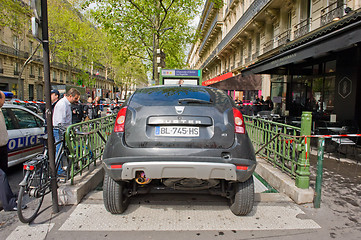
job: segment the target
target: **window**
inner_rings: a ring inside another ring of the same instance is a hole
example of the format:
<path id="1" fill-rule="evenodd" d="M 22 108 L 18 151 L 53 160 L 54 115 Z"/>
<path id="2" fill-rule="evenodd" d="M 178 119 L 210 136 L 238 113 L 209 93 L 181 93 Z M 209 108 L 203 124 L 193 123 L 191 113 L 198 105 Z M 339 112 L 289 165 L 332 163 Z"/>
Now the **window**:
<path id="1" fill-rule="evenodd" d="M 14 49 L 19 50 L 19 41 L 17 36 L 13 36 L 13 45 Z"/>
<path id="2" fill-rule="evenodd" d="M 183 88 L 175 87 L 169 87 L 163 88 L 140 89 L 135 92 L 133 96 L 131 101 L 130 106 L 136 108 L 139 106 L 172 106 L 178 104 L 179 99 L 184 99 L 189 98 L 203 100 L 209 102 L 213 104 L 222 104 L 224 103 L 229 104 L 229 99 L 227 95 L 222 92 L 222 90 L 212 89 L 202 89 L 190 87 L 181 87 Z M 191 102 L 190 102 L 184 104 L 201 104 L 203 103 Z"/>
<path id="3" fill-rule="evenodd" d="M 20 63 L 16 62 L 14 64 L 14 75 L 19 75 L 19 64 Z"/>
<path id="4" fill-rule="evenodd" d="M 34 69 L 33 65 L 30 65 L 30 77 L 34 77 Z"/>
<path id="5" fill-rule="evenodd" d="M 11 130 L 16 129 L 12 118 L 11 118 L 7 109 L 5 108 L 4 108 L 1 110 L 0 111 L 2 111 L 4 117 L 7 130 Z"/>
<path id="6" fill-rule="evenodd" d="M 33 50 L 33 42 L 31 41 L 29 41 L 29 53 L 32 54 Z"/>
<path id="7" fill-rule="evenodd" d="M 18 122 L 20 128 L 32 128 L 41 127 L 41 120 L 36 118 L 35 116 L 28 112 L 21 109 L 12 109 L 12 111 Z"/>
<path id="8" fill-rule="evenodd" d="M 0 73 L 3 73 L 3 60 L 4 59 L 0 58 Z"/>
<path id="9" fill-rule="evenodd" d="M 56 81 L 56 73 L 57 72 L 53 71 L 53 81 Z"/>
<path id="10" fill-rule="evenodd" d="M 34 85 L 33 84 L 29 84 L 29 99 L 30 101 L 34 100 Z"/>

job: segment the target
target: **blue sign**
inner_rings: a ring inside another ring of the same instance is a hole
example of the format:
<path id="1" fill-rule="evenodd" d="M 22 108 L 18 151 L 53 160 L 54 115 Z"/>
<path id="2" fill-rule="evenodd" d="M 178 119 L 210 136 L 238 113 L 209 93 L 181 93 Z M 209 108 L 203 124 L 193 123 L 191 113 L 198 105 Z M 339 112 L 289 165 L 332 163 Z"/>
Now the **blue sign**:
<path id="1" fill-rule="evenodd" d="M 199 77 L 200 75 L 200 70 L 179 70 L 175 69 L 169 70 L 170 69 L 166 69 L 162 70 L 162 75 L 165 76 L 192 76 Z"/>
<path id="2" fill-rule="evenodd" d="M 42 135 L 31 135 L 33 136 L 28 136 L 16 138 L 9 139 L 7 146 L 8 147 L 8 151 L 9 153 L 20 149 L 26 148 L 40 144 L 40 138 L 37 138 Z"/>
<path id="3" fill-rule="evenodd" d="M 175 76 L 199 76 L 199 70 L 175 70 Z"/>

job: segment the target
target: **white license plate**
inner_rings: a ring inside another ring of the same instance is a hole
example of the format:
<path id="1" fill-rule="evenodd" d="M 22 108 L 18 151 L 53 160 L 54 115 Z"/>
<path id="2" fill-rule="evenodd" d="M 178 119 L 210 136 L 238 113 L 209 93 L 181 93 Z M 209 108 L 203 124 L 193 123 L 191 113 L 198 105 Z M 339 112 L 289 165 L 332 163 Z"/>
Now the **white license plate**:
<path id="1" fill-rule="evenodd" d="M 194 127 L 174 126 L 156 126 L 155 131 L 155 136 L 172 136 L 191 137 L 195 137 L 199 136 L 199 127 Z"/>

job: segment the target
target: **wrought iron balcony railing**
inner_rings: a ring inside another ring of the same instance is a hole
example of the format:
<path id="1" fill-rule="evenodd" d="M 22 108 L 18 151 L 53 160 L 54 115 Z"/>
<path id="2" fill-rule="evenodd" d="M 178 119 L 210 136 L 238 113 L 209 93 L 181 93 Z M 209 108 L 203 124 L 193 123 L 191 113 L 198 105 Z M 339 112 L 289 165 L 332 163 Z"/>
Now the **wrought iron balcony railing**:
<path id="1" fill-rule="evenodd" d="M 296 39 L 310 32 L 311 26 L 312 18 L 308 18 L 302 21 L 298 24 L 295 27 L 296 30 L 294 32 L 294 39 Z"/>
<path id="2" fill-rule="evenodd" d="M 256 50 L 256 52 L 252 54 L 252 60 L 255 60 L 259 55 L 259 50 Z"/>
<path id="3" fill-rule="evenodd" d="M 344 17 L 344 11 L 346 4 L 338 4 L 338 2 L 336 2 L 331 4 L 325 8 L 321 10 L 321 26 L 323 26 L 333 21 L 334 20 L 341 18 L 343 15 Z"/>
<path id="4" fill-rule="evenodd" d="M 264 44 L 263 52 L 265 53 L 273 49 L 274 47 L 274 39 L 273 39 L 269 41 Z"/>
<path id="5" fill-rule="evenodd" d="M 291 30 L 289 29 L 284 32 L 278 35 L 278 46 L 282 45 L 290 41 Z"/>

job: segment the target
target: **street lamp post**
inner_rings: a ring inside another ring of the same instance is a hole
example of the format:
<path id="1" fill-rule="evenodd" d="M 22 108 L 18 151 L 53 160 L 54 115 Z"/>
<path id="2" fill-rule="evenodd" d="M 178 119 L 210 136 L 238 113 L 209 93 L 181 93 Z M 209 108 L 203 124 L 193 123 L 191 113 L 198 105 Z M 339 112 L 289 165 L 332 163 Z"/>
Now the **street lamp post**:
<path id="1" fill-rule="evenodd" d="M 153 33 L 153 69 L 153 80 L 157 86 L 158 84 L 159 86 L 159 76 L 156 67 L 157 63 L 156 59 L 157 54 L 157 50 L 159 46 L 159 41 L 160 33 L 164 33 L 165 31 L 173 29 L 173 27 L 169 27 L 159 30 L 158 31 Z"/>

